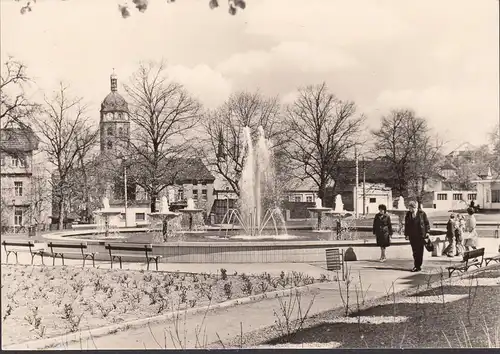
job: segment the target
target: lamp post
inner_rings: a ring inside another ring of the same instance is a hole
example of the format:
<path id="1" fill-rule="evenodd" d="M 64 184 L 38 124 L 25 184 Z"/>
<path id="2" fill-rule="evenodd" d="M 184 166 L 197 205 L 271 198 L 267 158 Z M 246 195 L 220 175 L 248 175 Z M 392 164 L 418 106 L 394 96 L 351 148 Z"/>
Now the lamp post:
<path id="1" fill-rule="evenodd" d="M 127 160 L 126 158 L 122 153 L 121 158 L 120 156 L 123 166 L 124 170 L 123 175 L 124 173 L 124 199 L 125 217 L 125 227 L 128 227 L 128 219 L 127 217 L 128 205 L 127 176 Z"/>

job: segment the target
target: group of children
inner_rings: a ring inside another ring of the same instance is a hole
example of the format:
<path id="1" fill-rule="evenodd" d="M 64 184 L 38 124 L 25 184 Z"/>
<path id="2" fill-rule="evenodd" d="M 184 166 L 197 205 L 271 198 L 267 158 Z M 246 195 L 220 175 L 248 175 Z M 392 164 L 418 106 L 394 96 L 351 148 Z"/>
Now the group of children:
<path id="1" fill-rule="evenodd" d="M 467 217 L 461 214 L 456 214 L 452 213 L 447 224 L 446 242 L 449 244 L 443 249 L 443 254 L 449 257 L 462 256 L 464 252 L 477 248 L 478 235 L 476 229 L 476 220 L 474 216 L 474 208 L 471 207 L 467 209 Z"/>

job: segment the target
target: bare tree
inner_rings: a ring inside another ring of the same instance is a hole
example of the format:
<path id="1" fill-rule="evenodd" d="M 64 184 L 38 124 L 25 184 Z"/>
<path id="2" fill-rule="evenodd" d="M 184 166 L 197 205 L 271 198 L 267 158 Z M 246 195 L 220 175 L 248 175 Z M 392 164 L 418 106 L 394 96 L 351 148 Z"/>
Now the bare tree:
<path id="1" fill-rule="evenodd" d="M 393 174 L 395 181 L 395 188 L 400 195 L 407 197 L 410 188 L 416 198 L 420 198 L 424 190 L 425 184 L 438 169 L 436 165 L 441 159 L 441 149 L 444 143 L 437 137 L 430 136 L 430 130 L 425 119 L 416 116 L 414 111 L 406 109 L 400 109 L 394 110 L 387 116 L 382 117 L 380 128 L 372 132 L 375 142 L 375 152 L 378 157 L 388 162 L 390 169 L 389 173 Z"/>
<path id="2" fill-rule="evenodd" d="M 234 192 L 239 196 L 240 188 L 239 184 L 246 152 L 244 143 L 243 128 L 247 126 L 251 129 L 253 140 L 257 137 L 259 125 L 263 127 L 266 137 L 271 142 L 270 149 L 276 151 L 283 147 L 286 141 L 285 128 L 280 115 L 280 106 L 276 97 L 267 98 L 258 92 L 239 92 L 231 95 L 222 106 L 208 113 L 203 122 L 204 131 L 207 137 L 200 152 L 211 165 L 215 166 L 217 173 L 227 181 Z M 275 154 L 274 162 L 278 161 Z"/>
<path id="3" fill-rule="evenodd" d="M 286 151 L 291 161 L 301 170 L 300 174 L 313 180 L 319 188 L 318 197 L 324 199 L 326 192 L 326 188 L 336 180 L 336 166 L 359 141 L 360 132 L 365 119 L 363 115 L 357 115 L 355 102 L 342 101 L 329 92 L 327 87 L 324 83 L 320 85 L 306 87 L 299 90 L 299 96 L 294 103 L 287 108 L 286 117 L 286 123 L 290 129 L 290 142 L 289 147 Z"/>
<path id="4" fill-rule="evenodd" d="M 71 193 L 70 177 L 78 165 L 79 156 L 83 153 L 88 152 L 90 146 L 94 145 L 99 131 L 94 127 L 86 113 L 86 108 L 82 103 L 82 98 L 73 98 L 68 95 L 68 87 L 61 83 L 59 89 L 52 98 L 45 98 L 45 106 L 42 114 L 36 119 L 36 126 L 42 141 L 42 150 L 46 153 L 48 160 L 55 168 L 56 178 L 52 180 L 53 186 L 53 195 L 57 201 L 59 222 L 59 229 L 63 228 L 64 214 L 68 207 L 68 203 Z"/>
<path id="5" fill-rule="evenodd" d="M 494 171 L 495 169 L 495 174 L 494 178 L 500 178 L 500 122 L 493 130 L 490 135 L 490 140 L 491 144 L 493 147 L 493 153 L 492 164 Z"/>
<path id="6" fill-rule="evenodd" d="M 228 0 L 228 13 L 234 16 L 237 12 L 238 8 L 242 10 L 246 9 L 246 4 L 245 0 Z M 132 0 L 132 2 L 137 11 L 141 12 L 141 13 L 146 11 L 149 4 L 149 0 Z M 118 9 L 121 14 L 122 18 L 128 18 L 131 14 L 130 9 L 128 4 L 125 0 L 123 3 L 118 5 Z M 32 2 L 36 4 L 36 0 L 30 1 L 31 0 L 26 0 L 25 4 L 20 7 L 20 13 L 24 15 L 29 13 L 33 10 L 33 6 Z M 208 0 L 208 4 L 210 9 L 214 9 L 219 7 L 220 0 Z M 174 3 L 176 0 L 166 0 L 167 3 Z"/>
<path id="7" fill-rule="evenodd" d="M 200 103 L 189 95 L 182 85 L 173 82 L 169 82 L 165 76 L 165 65 L 161 63 L 151 63 L 147 65 L 141 64 L 140 68 L 132 75 L 129 85 L 125 85 L 125 89 L 128 95 L 131 108 L 132 135 L 128 144 L 130 159 L 134 161 L 130 171 L 131 178 L 149 194 L 151 201 L 151 211 L 155 212 L 155 205 L 161 191 L 169 185 L 174 184 L 176 177 L 182 168 L 179 164 L 192 148 L 192 136 L 188 136 L 195 126 L 199 123 L 201 107 Z"/>
<path id="8" fill-rule="evenodd" d="M 0 124 L 1 128 L 10 127 L 20 128 L 19 132 L 27 132 L 25 137 L 30 140 L 33 136 L 29 128 L 30 124 L 35 113 L 38 112 L 39 105 L 31 101 L 26 97 L 25 88 L 32 81 L 27 74 L 27 69 L 25 65 L 10 56 L 3 65 L 2 71 L 0 77 Z M 16 155 L 16 151 L 8 151 L 4 150 L 3 145 L 0 145 L 0 153 L 7 153 L 12 156 Z"/>

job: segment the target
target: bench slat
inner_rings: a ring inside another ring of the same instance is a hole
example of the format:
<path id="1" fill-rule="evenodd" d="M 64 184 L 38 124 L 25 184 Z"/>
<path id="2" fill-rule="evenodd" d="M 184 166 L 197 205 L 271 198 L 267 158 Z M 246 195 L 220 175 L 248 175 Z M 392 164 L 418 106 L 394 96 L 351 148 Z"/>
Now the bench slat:
<path id="1" fill-rule="evenodd" d="M 54 248 L 73 249 L 85 249 L 87 248 L 87 244 L 85 243 L 81 243 L 77 244 L 71 243 L 66 244 L 64 243 L 55 243 L 49 242 L 48 245 L 49 247 Z"/>

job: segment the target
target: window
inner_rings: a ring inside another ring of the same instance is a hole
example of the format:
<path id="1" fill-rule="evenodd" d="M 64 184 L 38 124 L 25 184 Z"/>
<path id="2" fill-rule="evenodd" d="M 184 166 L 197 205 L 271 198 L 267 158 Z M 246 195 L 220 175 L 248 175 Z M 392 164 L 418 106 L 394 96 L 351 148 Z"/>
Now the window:
<path id="1" fill-rule="evenodd" d="M 21 182 L 16 181 L 15 183 L 14 181 L 15 195 L 16 196 L 22 196 L 23 194 L 23 183 Z"/>
<path id="2" fill-rule="evenodd" d="M 12 157 L 11 162 L 11 166 L 16 167 L 20 166 L 19 165 L 19 159 L 18 159 L 14 157 Z"/>
<path id="3" fill-rule="evenodd" d="M 135 220 L 138 221 L 145 221 L 145 213 L 136 213 L 135 216 Z"/>
<path id="4" fill-rule="evenodd" d="M 476 200 L 477 198 L 477 194 L 473 193 L 469 193 L 467 197 L 467 198 L 469 201 Z"/>
<path id="5" fill-rule="evenodd" d="M 0 165 L 3 166 L 5 165 L 5 158 L 3 157 L 1 157 L 0 161 Z"/>
<path id="6" fill-rule="evenodd" d="M 289 196 L 289 201 L 292 202 L 294 201 L 294 196 L 292 195 Z"/>
<path id="7" fill-rule="evenodd" d="M 486 202 L 489 203 L 490 201 L 490 194 L 488 190 L 487 189 L 485 195 L 486 193 Z"/>
<path id="8" fill-rule="evenodd" d="M 107 134 L 108 136 L 112 136 L 113 134 L 112 127 L 110 126 L 111 127 L 107 127 Z"/>
<path id="9" fill-rule="evenodd" d="M 112 149 L 113 145 L 113 144 L 110 140 L 109 142 L 108 140 L 107 145 L 108 150 Z"/>
<path id="10" fill-rule="evenodd" d="M 120 127 L 118 129 L 118 135 L 121 136 L 123 135 L 123 129 L 124 128 Z"/>
<path id="11" fill-rule="evenodd" d="M 197 186 L 198 185 L 198 181 L 194 181 L 193 184 L 193 186 Z"/>
<path id="12" fill-rule="evenodd" d="M 201 182 L 202 187 L 203 186 L 206 186 L 208 184 L 206 183 L 208 182 L 205 181 Z"/>
<path id="13" fill-rule="evenodd" d="M 437 200 L 442 200 L 446 201 L 447 199 L 447 194 L 445 193 L 438 193 L 437 196 Z"/>
<path id="14" fill-rule="evenodd" d="M 313 202 L 313 197 L 311 196 L 306 196 L 306 202 Z"/>
<path id="15" fill-rule="evenodd" d="M 372 203 L 376 203 L 376 198 L 369 198 L 369 202 Z"/>
<path id="16" fill-rule="evenodd" d="M 493 203 L 500 203 L 500 190 L 492 190 L 491 193 L 492 196 L 491 201 Z"/>
<path id="17" fill-rule="evenodd" d="M 184 198 L 184 191 L 181 189 L 179 189 L 178 192 L 178 199 L 176 200 L 182 201 Z"/>
<path id="18" fill-rule="evenodd" d="M 462 194 L 458 193 L 454 193 L 453 196 L 453 200 L 462 200 Z"/>
<path id="19" fill-rule="evenodd" d="M 296 197 L 295 195 L 294 201 L 297 202 L 301 202 L 302 200 L 301 195 L 297 195 Z"/>
<path id="20" fill-rule="evenodd" d="M 14 214 L 14 224 L 17 226 L 19 226 L 23 224 L 23 211 L 21 208 L 17 208 L 16 206 Z"/>
<path id="21" fill-rule="evenodd" d="M 198 200 L 198 190 L 194 189 L 192 192 L 193 198 L 194 200 Z"/>
<path id="22" fill-rule="evenodd" d="M 206 189 L 202 189 L 201 192 L 201 199 L 204 201 L 208 200 L 207 199 L 207 191 Z"/>

